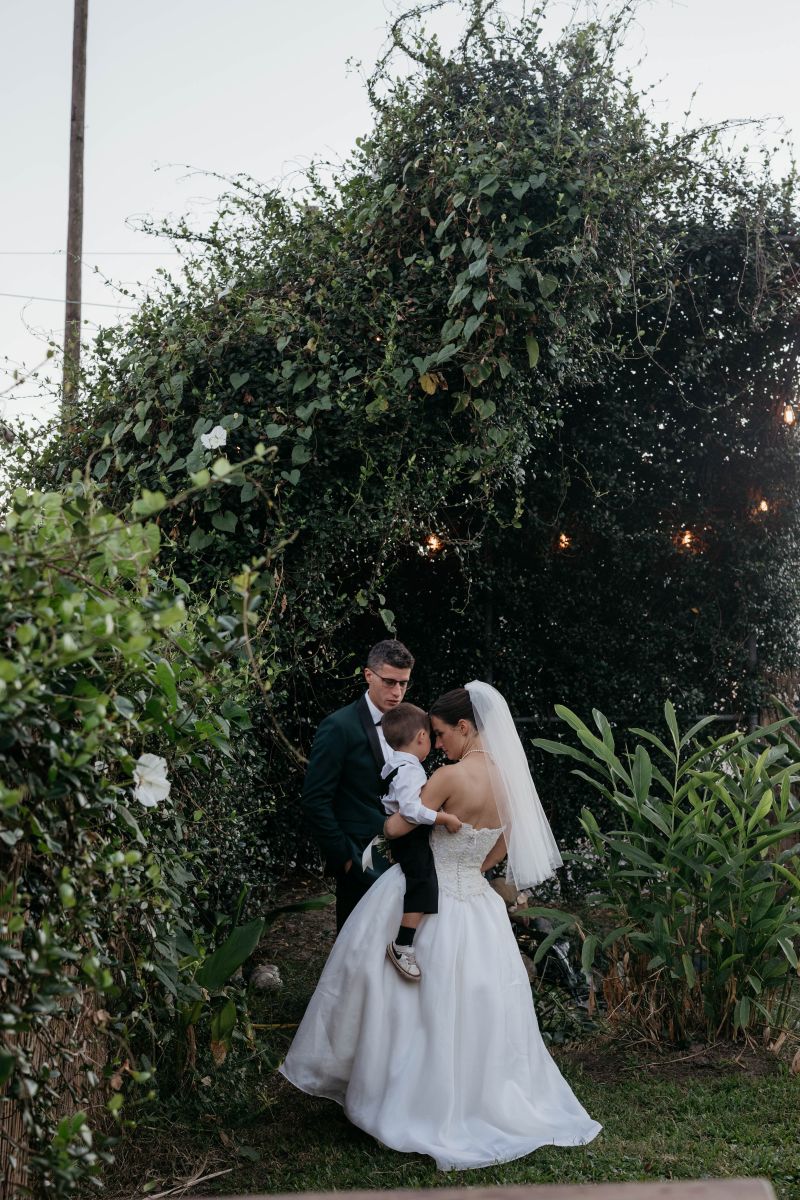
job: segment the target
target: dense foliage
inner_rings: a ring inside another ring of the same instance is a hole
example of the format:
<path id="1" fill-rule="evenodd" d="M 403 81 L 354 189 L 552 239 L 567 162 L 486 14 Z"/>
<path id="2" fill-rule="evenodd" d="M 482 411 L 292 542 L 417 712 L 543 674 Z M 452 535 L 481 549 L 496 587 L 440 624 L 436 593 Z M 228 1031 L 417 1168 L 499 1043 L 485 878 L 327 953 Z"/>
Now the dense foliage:
<path id="1" fill-rule="evenodd" d="M 710 157 L 702 186 L 676 197 L 663 217 L 666 230 L 678 231 L 672 285 L 661 295 L 646 277 L 638 281 L 640 350 L 602 372 L 591 384 L 564 392 L 560 427 L 527 463 L 519 525 L 498 532 L 473 555 L 455 557 L 451 528 L 445 523 L 438 531 L 445 546 L 438 563 L 409 564 L 398 577 L 398 616 L 405 630 L 427 629 L 444 642 L 459 674 L 477 662 L 511 693 L 518 713 L 545 719 L 558 699 L 581 707 L 589 696 L 620 722 L 656 718 L 667 692 L 689 716 L 712 711 L 748 714 L 763 705 L 770 672 L 785 673 L 797 665 L 799 600 L 797 342 L 799 324 L 796 195 L 793 185 L 752 178 L 745 164 Z"/>
<path id="2" fill-rule="evenodd" d="M 294 198 L 238 179 L 210 231 L 171 230 L 186 257 L 186 277 L 163 286 L 123 328 L 102 335 L 73 427 L 57 439 L 35 473 L 57 482 L 67 463 L 91 455 L 92 471 L 120 504 L 142 487 L 173 494 L 205 459 L 202 438 L 221 425 L 232 458 L 264 439 L 274 452 L 242 490 L 192 499 L 169 526 L 169 555 L 180 575 L 207 591 L 266 544 L 288 539 L 277 565 L 270 703 L 253 716 L 261 737 L 279 751 L 272 783 L 296 825 L 297 771 L 320 713 L 352 694 L 351 672 L 385 623 L 423 654 L 422 697 L 471 674 L 493 672 L 519 714 L 543 718 L 555 701 L 589 694 L 616 713 L 676 682 L 687 707 L 734 707 L 747 612 L 716 620 L 716 602 L 696 604 L 719 580 L 671 540 L 682 522 L 705 520 L 693 492 L 709 427 L 735 431 L 740 449 L 755 399 L 740 383 L 754 372 L 739 348 L 752 347 L 760 384 L 786 308 L 786 283 L 762 234 L 772 221 L 786 227 L 790 207 L 716 149 L 712 137 L 656 126 L 614 60 L 622 26 L 575 28 L 554 44 L 544 40 L 539 16 L 508 27 L 487 6 L 472 6 L 464 42 L 449 54 L 407 21 L 396 25 L 396 48 L 410 55 L 412 71 L 397 80 L 389 59 L 371 80 L 376 125 L 331 182 L 314 172 Z M 675 655 L 674 612 L 690 633 L 685 654 Z M 728 391 L 720 393 L 725 353 L 739 355 Z M 733 571 L 741 575 L 740 545 L 731 526 Z M 757 269 L 747 258 L 750 238 L 762 245 Z M 258 837 L 276 842 L 278 828 L 259 826 Z M 560 532 L 571 538 L 570 553 L 557 552 Z M 733 599 L 752 595 L 749 573 Z M 630 628 L 643 630 L 632 655 Z"/>
<path id="3" fill-rule="evenodd" d="M 698 735 L 714 718 L 705 718 L 681 736 L 672 704 L 665 705 L 666 739 L 641 728 L 632 728 L 619 749 L 606 717 L 594 710 L 596 733 L 570 710 L 559 706 L 559 715 L 577 735 L 580 746 L 543 739 L 539 748 L 579 764 L 574 770 L 588 794 L 599 791 L 619 825 L 601 828 L 589 806 L 583 809 L 581 823 L 601 863 L 595 899 L 617 926 L 604 936 L 590 930 L 584 940 L 584 964 L 589 971 L 599 950 L 604 951 L 603 994 L 611 1020 L 627 1020 L 653 1041 L 703 1039 L 796 1030 L 798 1019 L 798 940 L 800 926 L 800 811 L 791 790 L 800 777 L 784 742 L 759 751 L 759 743 L 777 728 L 745 734 L 734 732 L 704 742 Z M 554 938 L 572 923 L 566 918 L 553 933 Z"/>
<path id="4" fill-rule="evenodd" d="M 146 513 L 160 503 L 150 496 L 124 517 L 112 515 L 80 479 L 57 493 L 15 493 L 0 534 L 0 990 L 3 1014 L 0 1080 L 6 1087 L 2 1135 L 15 1141 L 19 1165 L 34 1168 L 44 1192 L 66 1195 L 75 1182 L 98 1169 L 130 1088 L 160 1069 L 162 1086 L 189 1078 L 194 1058 L 209 1064 L 213 1039 L 218 1062 L 234 1036 L 241 1037 L 236 1000 L 221 990 L 242 959 L 205 957 L 240 912 L 215 912 L 226 847 L 242 827 L 236 796 L 257 787 L 243 673 L 229 657 L 258 606 L 252 598 L 237 622 L 202 613 L 182 579 L 162 577 L 155 568 L 162 535 Z M 251 950 L 259 930 L 250 928 L 244 939 Z"/>

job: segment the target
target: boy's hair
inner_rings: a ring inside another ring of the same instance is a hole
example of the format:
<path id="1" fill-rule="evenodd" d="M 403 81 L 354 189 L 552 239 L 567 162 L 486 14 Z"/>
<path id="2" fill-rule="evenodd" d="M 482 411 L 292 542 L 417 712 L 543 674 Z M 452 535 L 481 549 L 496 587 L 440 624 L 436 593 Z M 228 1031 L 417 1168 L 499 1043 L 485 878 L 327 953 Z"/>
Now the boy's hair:
<path id="1" fill-rule="evenodd" d="M 428 715 L 425 711 L 413 704 L 402 702 L 383 714 L 381 724 L 386 741 L 393 750 L 398 750 L 412 742 L 418 732 L 423 730 L 430 731 L 430 723 Z"/>

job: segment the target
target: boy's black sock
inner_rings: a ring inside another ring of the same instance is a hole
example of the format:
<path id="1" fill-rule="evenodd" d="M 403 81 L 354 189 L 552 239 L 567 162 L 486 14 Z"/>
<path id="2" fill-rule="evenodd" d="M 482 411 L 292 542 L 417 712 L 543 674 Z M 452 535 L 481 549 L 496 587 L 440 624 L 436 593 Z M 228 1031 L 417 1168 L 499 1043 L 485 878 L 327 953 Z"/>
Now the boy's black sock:
<path id="1" fill-rule="evenodd" d="M 413 928 L 406 927 L 401 925 L 395 940 L 395 944 L 399 946 L 412 946 L 416 930 Z"/>

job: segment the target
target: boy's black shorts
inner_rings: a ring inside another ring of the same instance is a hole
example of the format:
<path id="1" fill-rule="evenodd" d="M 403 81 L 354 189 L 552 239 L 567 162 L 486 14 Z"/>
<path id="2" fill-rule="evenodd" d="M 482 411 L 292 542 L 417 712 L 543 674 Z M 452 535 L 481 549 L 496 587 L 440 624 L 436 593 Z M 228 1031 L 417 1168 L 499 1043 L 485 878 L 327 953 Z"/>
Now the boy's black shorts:
<path id="1" fill-rule="evenodd" d="M 404 913 L 419 912 L 427 914 L 434 914 L 438 912 L 438 883 L 432 851 L 430 845 L 430 825 L 418 825 L 409 833 L 388 842 L 392 859 L 401 866 L 406 882 L 406 888 L 403 909 Z"/>

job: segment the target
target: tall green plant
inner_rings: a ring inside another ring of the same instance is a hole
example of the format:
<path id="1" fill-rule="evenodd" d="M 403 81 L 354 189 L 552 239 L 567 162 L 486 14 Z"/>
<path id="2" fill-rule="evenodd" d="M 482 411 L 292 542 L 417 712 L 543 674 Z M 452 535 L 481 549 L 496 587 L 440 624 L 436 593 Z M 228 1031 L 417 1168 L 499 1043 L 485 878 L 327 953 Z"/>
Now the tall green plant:
<path id="1" fill-rule="evenodd" d="M 569 709 L 558 706 L 558 714 L 576 734 L 581 747 L 538 738 L 538 748 L 578 763 L 573 773 L 602 796 L 620 823 L 610 830 L 601 829 L 589 806 L 582 809 L 581 824 L 602 864 L 597 899 L 618 914 L 618 927 L 604 937 L 589 933 L 584 946 L 587 967 L 601 948 L 608 955 L 603 986 L 611 1016 L 631 1018 L 652 1038 L 683 1041 L 692 1036 L 732 1036 L 787 1026 L 797 1020 L 797 939 L 800 934 L 800 812 L 790 790 L 800 777 L 796 764 L 786 765 L 783 745 L 759 749 L 765 738 L 781 729 L 780 723 L 746 736 L 737 731 L 706 742 L 697 737 L 713 718 L 705 718 L 681 735 L 671 702 L 665 703 L 666 739 L 638 727 L 629 731 L 636 739 L 618 748 L 608 721 L 597 709 L 593 713 L 597 734 Z"/>

